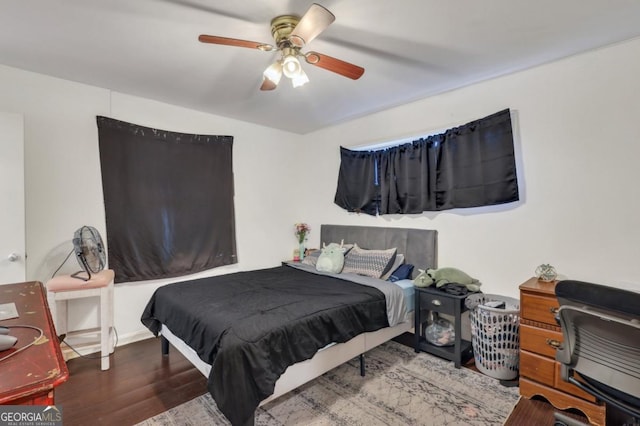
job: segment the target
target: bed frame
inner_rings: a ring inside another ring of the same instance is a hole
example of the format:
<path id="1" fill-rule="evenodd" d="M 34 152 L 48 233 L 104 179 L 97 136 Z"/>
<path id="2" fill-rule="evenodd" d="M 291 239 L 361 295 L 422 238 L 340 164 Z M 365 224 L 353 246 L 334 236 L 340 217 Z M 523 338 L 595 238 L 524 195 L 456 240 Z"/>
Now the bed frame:
<path id="1" fill-rule="evenodd" d="M 405 263 L 415 265 L 414 277 L 418 269 L 437 268 L 437 231 L 420 229 L 368 227 L 337 225 L 321 225 L 321 242 L 328 244 L 334 242 L 357 243 L 360 247 L 368 249 L 382 249 L 397 247 L 397 252 L 405 254 Z M 373 332 L 363 333 L 344 343 L 331 344 L 317 352 L 311 359 L 291 365 L 281 376 L 276 383 L 274 393 L 259 404 L 261 406 L 298 387 L 314 379 L 336 367 L 360 355 L 362 371 L 364 353 L 393 338 L 413 329 L 413 317 L 411 313 L 405 321 L 393 327 L 384 328 Z M 169 352 L 169 342 L 192 363 L 205 377 L 209 377 L 211 366 L 200 359 L 194 350 L 169 330 L 166 326 L 162 324 L 162 351 L 165 356 Z"/>

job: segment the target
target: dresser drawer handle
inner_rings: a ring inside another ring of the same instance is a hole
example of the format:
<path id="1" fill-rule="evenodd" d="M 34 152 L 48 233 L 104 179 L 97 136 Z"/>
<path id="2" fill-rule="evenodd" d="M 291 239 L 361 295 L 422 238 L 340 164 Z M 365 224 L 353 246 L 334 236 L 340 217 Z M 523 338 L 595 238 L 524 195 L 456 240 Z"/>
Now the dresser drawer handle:
<path id="1" fill-rule="evenodd" d="M 550 307 L 549 309 L 550 313 L 554 314 L 554 315 L 558 313 L 559 312 L 559 308 L 555 307 Z"/>
<path id="2" fill-rule="evenodd" d="M 553 339 L 546 339 L 546 344 L 556 349 L 560 348 L 561 344 L 561 342 L 557 340 Z"/>
<path id="3" fill-rule="evenodd" d="M 440 300 L 436 299 L 433 299 L 431 303 L 436 306 L 441 306 L 442 304 Z"/>

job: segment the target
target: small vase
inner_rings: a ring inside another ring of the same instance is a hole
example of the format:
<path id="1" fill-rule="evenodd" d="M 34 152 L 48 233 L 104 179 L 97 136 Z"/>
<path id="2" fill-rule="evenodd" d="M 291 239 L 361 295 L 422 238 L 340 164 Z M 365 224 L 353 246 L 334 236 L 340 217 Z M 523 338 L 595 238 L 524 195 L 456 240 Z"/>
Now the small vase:
<path id="1" fill-rule="evenodd" d="M 299 259 L 301 262 L 304 258 L 305 249 L 304 247 L 304 243 L 300 243 L 299 246 Z"/>

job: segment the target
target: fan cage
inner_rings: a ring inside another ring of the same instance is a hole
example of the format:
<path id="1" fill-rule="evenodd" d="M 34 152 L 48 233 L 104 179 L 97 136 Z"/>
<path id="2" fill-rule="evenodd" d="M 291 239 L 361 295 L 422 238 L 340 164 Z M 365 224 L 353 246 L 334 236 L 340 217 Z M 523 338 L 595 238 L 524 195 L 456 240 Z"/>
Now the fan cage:
<path id="1" fill-rule="evenodd" d="M 83 270 L 73 274 L 74 277 L 83 279 L 87 281 L 91 279 L 92 275 L 99 272 L 105 268 L 106 260 L 102 238 L 96 228 L 84 225 L 75 232 L 73 240 L 75 254 L 78 261 Z M 79 276 L 82 272 L 86 272 L 87 278 Z"/>

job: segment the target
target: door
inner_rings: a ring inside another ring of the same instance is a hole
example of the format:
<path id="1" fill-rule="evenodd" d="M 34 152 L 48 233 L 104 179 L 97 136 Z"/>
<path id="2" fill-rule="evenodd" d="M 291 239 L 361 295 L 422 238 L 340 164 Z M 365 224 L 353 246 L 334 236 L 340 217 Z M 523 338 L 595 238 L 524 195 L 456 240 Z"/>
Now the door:
<path id="1" fill-rule="evenodd" d="M 18 114 L 0 112 L 0 267 L 0 284 L 23 282 L 26 280 L 25 229 L 24 166 L 23 117 Z"/>

